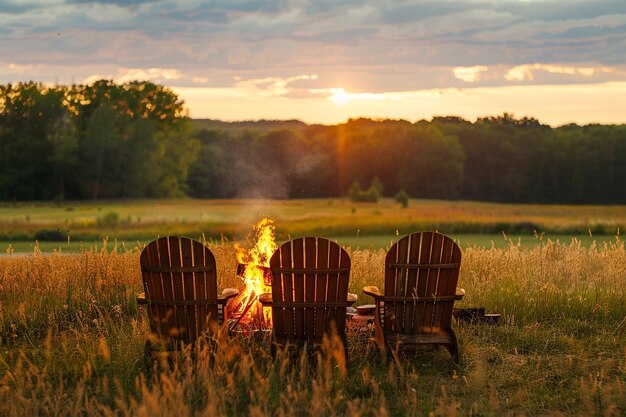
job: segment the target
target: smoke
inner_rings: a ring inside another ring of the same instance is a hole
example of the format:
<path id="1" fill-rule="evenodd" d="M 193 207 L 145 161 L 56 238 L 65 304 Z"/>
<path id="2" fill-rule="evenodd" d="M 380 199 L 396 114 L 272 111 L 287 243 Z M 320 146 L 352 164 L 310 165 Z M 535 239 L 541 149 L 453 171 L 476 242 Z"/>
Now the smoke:
<path id="1" fill-rule="evenodd" d="M 248 170 L 257 172 L 250 172 L 241 178 L 236 188 L 236 198 L 253 199 L 285 199 L 289 198 L 289 185 L 287 180 L 281 173 L 271 170 L 252 170 Z"/>

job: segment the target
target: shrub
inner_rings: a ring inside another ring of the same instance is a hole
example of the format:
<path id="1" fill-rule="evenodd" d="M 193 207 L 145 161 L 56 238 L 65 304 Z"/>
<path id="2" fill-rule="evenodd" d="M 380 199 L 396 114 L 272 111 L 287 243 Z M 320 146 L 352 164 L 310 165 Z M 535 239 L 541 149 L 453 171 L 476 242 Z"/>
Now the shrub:
<path id="1" fill-rule="evenodd" d="M 403 209 L 404 208 L 408 207 L 409 197 L 409 195 L 402 188 L 395 196 L 395 200 L 402 205 Z"/>
<path id="2" fill-rule="evenodd" d="M 373 178 L 373 179 L 370 186 L 370 190 L 375 190 L 377 193 L 379 198 L 383 196 L 384 189 L 384 186 L 379 177 L 377 176 Z"/>
<path id="3" fill-rule="evenodd" d="M 97 220 L 98 227 L 99 226 L 109 227 L 113 228 L 117 226 L 119 222 L 119 215 L 117 212 L 111 211 L 102 216 L 100 216 Z"/>
<path id="4" fill-rule="evenodd" d="M 39 241 L 43 241 L 60 242 L 64 241 L 67 239 L 66 235 L 59 230 L 58 229 L 54 230 L 50 229 L 44 229 L 38 230 L 35 234 L 35 239 Z"/>
<path id="5" fill-rule="evenodd" d="M 376 176 L 372 182 L 370 186 L 367 191 L 363 191 L 361 187 L 359 182 L 354 181 L 348 191 L 348 196 L 352 202 L 378 202 L 378 201 L 382 194 L 382 185 Z"/>

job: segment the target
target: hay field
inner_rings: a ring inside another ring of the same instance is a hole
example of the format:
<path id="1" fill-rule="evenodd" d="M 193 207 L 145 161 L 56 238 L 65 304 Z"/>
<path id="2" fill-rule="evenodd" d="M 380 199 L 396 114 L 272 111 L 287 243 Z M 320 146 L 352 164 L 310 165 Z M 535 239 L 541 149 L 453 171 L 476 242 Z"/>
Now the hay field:
<path id="1" fill-rule="evenodd" d="M 448 234 L 486 233 L 505 234 L 544 232 L 564 235 L 587 234 L 615 236 L 619 229 L 626 227 L 626 206 L 583 206 L 502 204 L 464 201 L 412 200 L 406 209 L 390 199 L 384 199 L 377 203 L 356 203 L 343 199 L 277 200 L 206 200 L 180 199 L 176 200 L 151 200 L 112 202 L 67 202 L 57 206 L 47 203 L 13 203 L 0 206 L 0 241 L 23 241 L 46 240 L 67 241 L 68 236 L 75 241 L 98 241 L 105 237 L 127 241 L 153 239 L 158 235 L 179 234 L 197 238 L 203 234 L 208 238 L 240 238 L 248 233 L 259 218 L 266 216 L 275 219 L 279 240 L 310 234 L 321 236 L 402 235 L 418 230 L 439 230 Z"/>
<path id="2" fill-rule="evenodd" d="M 289 365 L 283 357 L 272 362 L 268 341 L 220 338 L 215 349 L 194 360 L 183 353 L 171 369 L 151 368 L 144 358 L 143 345 L 148 329 L 145 317 L 138 311 L 133 297 L 141 290 L 137 250 L 121 252 L 114 250 L 89 251 L 76 255 L 0 256 L 0 415 L 98 416 L 241 415 L 319 416 L 324 415 L 375 416 L 579 415 L 620 416 L 626 408 L 626 251 L 623 241 L 617 240 L 599 246 L 548 242 L 531 248 L 513 245 L 503 249 L 465 248 L 460 283 L 468 293 L 459 306 L 485 306 L 488 312 L 503 313 L 501 326 L 457 324 L 462 360 L 456 367 L 445 351 L 423 350 L 417 359 L 387 362 L 367 347 L 368 331 L 349 335 L 350 362 L 346 364 L 327 353 L 315 372 L 305 364 Z M 370 303 L 360 291 L 365 284 L 381 285 L 384 251 L 380 250 L 350 251 L 353 262 L 350 291 L 360 294 L 360 303 Z M 231 244 L 210 244 L 217 258 L 220 287 L 238 285 L 234 273 L 236 260 Z"/>
<path id="3" fill-rule="evenodd" d="M 542 244 L 548 239 L 570 243 L 573 237 L 588 245 L 610 241 L 626 227 L 626 206 L 515 205 L 464 201 L 411 200 L 408 208 L 403 208 L 393 200 L 384 199 L 377 203 L 353 203 L 346 199 L 275 200 L 207 200 L 179 199 L 112 202 L 66 202 L 60 205 L 20 202 L 0 205 L 0 254 L 7 252 L 32 253 L 36 251 L 74 253 L 102 247 L 105 240 L 110 248 L 117 241 L 119 249 L 132 249 L 158 237 L 170 234 L 214 241 L 245 241 L 252 231 L 252 227 L 261 217 L 268 216 L 276 220 L 278 241 L 308 235 L 323 236 L 337 241 L 345 247 L 374 249 L 385 248 L 405 234 L 421 230 L 437 230 L 456 238 L 462 247 L 475 246 L 507 248 L 511 241 L 528 246 Z"/>

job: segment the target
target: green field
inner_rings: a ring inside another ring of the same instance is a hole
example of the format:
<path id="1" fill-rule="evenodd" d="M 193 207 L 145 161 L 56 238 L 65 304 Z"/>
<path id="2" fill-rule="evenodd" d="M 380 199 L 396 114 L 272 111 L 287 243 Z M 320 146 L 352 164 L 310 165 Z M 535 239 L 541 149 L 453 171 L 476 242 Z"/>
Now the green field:
<path id="1" fill-rule="evenodd" d="M 605 235 L 592 236 L 588 235 L 549 235 L 539 236 L 531 235 L 475 234 L 450 234 L 462 248 L 472 247 L 487 248 L 505 248 L 512 245 L 520 245 L 524 247 L 530 247 L 546 244 L 549 240 L 568 244 L 575 241 L 586 248 L 594 244 L 599 246 L 616 241 L 617 236 Z M 128 240 L 68 241 L 64 242 L 34 241 L 0 241 L 0 255 L 11 253 L 32 253 L 36 252 L 47 253 L 57 252 L 62 253 L 79 253 L 92 250 L 99 251 L 104 248 L 110 251 L 114 248 L 122 252 L 142 247 L 150 240 L 143 239 L 132 241 Z M 358 236 L 329 236 L 330 239 L 354 250 L 365 249 L 387 249 L 402 236 L 398 235 L 362 235 Z"/>
<path id="2" fill-rule="evenodd" d="M 252 225 L 265 215 L 275 219 L 278 240 L 305 235 L 329 236 L 346 246 L 383 248 L 398 237 L 417 230 L 437 230 L 455 237 L 464 246 L 507 247 L 510 239 L 515 244 L 520 237 L 523 245 L 539 243 L 548 238 L 568 243 L 574 236 L 587 246 L 594 240 L 600 243 L 612 239 L 626 224 L 626 206 L 594 206 L 516 205 L 459 201 L 411 200 L 408 208 L 403 208 L 387 198 L 378 203 L 354 203 L 343 199 L 292 200 L 148 200 L 125 202 L 68 202 L 58 206 L 42 203 L 17 203 L 0 206 L 0 244 L 3 250 L 10 244 L 18 251 L 30 251 L 37 240 L 42 251 L 60 248 L 64 251 L 74 252 L 83 247 L 98 245 L 107 237 L 110 245 L 116 240 L 128 248 L 166 234 L 177 234 L 210 240 L 244 241 L 252 230 Z"/>

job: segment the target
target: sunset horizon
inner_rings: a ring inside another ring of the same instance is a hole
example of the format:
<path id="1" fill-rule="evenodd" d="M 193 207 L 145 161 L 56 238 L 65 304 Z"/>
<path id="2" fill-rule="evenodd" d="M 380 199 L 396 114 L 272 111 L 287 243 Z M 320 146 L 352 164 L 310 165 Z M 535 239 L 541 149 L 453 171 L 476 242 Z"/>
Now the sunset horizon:
<path id="1" fill-rule="evenodd" d="M 626 106 L 626 3 L 612 0 L 593 2 L 556 0 L 484 2 L 461 0 L 442 2 L 350 2 L 269 2 L 239 1 L 227 3 L 116 0 L 25 2 L 15 0 L 0 5 L 0 18 L 3 54 L 0 58 L 0 84 L 32 81 L 59 85 L 88 84 L 103 78 L 119 83 L 136 80 L 162 83 L 184 99 L 191 117 L 225 120 L 296 119 L 309 123 L 335 124 L 357 117 L 418 120 L 451 115 L 467 119 L 511 113 L 517 117 L 531 117 L 552 126 L 595 123 L 626 124 L 622 109 Z"/>
<path id="2" fill-rule="evenodd" d="M 196 119 L 208 119 L 232 122 L 271 120 L 297 120 L 309 124 L 331 125 L 344 123 L 351 119 L 366 118 L 378 120 L 405 120 L 413 122 L 441 117 L 459 117 L 474 123 L 479 118 L 500 116 L 506 114 L 516 118 L 533 118 L 544 124 L 556 127 L 571 124 L 625 124 L 626 120 L 620 106 L 626 93 L 626 83 L 611 83 L 565 86 L 554 85 L 529 87 L 490 87 L 470 89 L 448 89 L 426 90 L 404 95 L 398 92 L 384 93 L 344 93 L 358 97 L 345 103 L 337 103 L 333 95 L 309 100 L 284 97 L 267 98 L 262 96 L 232 97 L 227 95 L 212 97 L 212 92 L 201 88 L 170 87 L 183 100 L 191 118 Z M 532 102 L 538 98 L 536 89 L 545 89 L 546 96 L 542 100 L 542 105 L 538 110 Z M 500 105 L 510 92 L 515 89 L 515 103 L 508 105 Z M 582 95 L 586 97 L 585 106 L 572 106 L 572 100 Z M 611 89 L 615 97 L 599 97 L 605 89 Z M 488 103 L 484 101 L 486 97 L 495 100 Z M 429 111 L 425 108 L 429 106 L 438 110 Z M 589 112 L 591 106 L 599 113 Z M 570 112 L 563 112 L 563 107 L 569 108 Z M 554 96 L 555 90 L 561 94 Z M 242 102 L 249 105 L 242 107 Z"/>

